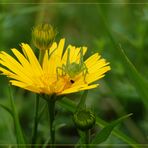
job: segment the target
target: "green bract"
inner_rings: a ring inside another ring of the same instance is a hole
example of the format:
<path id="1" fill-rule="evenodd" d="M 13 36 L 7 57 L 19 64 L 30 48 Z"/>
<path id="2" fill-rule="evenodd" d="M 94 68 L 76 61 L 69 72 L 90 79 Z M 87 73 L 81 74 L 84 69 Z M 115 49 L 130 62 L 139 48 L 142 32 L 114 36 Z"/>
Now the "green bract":
<path id="1" fill-rule="evenodd" d="M 92 128 L 95 124 L 96 119 L 94 113 L 92 111 L 84 109 L 83 109 L 81 110 L 80 110 L 75 113 L 74 114 L 73 119 L 75 124 L 78 129 L 83 130 L 87 130 Z"/>

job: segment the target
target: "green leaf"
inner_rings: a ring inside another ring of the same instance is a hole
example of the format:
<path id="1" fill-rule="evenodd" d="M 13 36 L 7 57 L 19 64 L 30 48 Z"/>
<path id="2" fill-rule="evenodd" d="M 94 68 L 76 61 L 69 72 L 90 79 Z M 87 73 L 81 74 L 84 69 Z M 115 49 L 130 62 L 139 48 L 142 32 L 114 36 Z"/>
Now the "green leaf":
<path id="1" fill-rule="evenodd" d="M 42 144 L 42 148 L 47 148 L 48 145 L 51 139 L 50 136 L 49 136 L 45 142 L 46 143 Z"/>
<path id="2" fill-rule="evenodd" d="M 128 76 L 134 85 L 137 91 L 141 97 L 141 100 L 142 98 L 144 103 L 148 108 L 148 94 L 147 89 L 148 91 L 148 85 L 146 81 L 137 70 L 130 60 L 129 60 L 124 51 L 120 46 L 119 48 L 117 48 L 118 50 L 121 54 L 122 58 L 122 62 L 127 72 Z"/>
<path id="3" fill-rule="evenodd" d="M 0 107 L 7 111 L 13 118 L 13 113 L 12 113 L 11 109 L 6 106 L 2 104 L 0 104 Z"/>
<path id="4" fill-rule="evenodd" d="M 46 102 L 41 108 L 41 109 L 38 114 L 38 122 L 42 116 L 42 115 L 47 107 L 47 106 Z"/>
<path id="5" fill-rule="evenodd" d="M 116 129 L 115 129 L 112 131 L 113 135 L 114 135 L 123 141 L 131 146 L 131 147 L 136 148 L 140 148 L 140 146 L 138 146 L 136 141 L 126 135 L 120 131 Z M 60 100 L 56 103 L 59 103 L 57 104 L 71 112 L 75 112 L 76 108 L 76 104 L 72 101 L 68 99 L 64 98 L 61 100 Z M 98 117 L 96 117 L 96 124 L 101 127 L 105 127 L 107 124 L 107 122 L 106 122 L 100 118 Z"/>
<path id="6" fill-rule="evenodd" d="M 79 130 L 77 130 L 79 134 L 80 137 L 79 140 L 75 146 L 75 147 L 79 147 L 80 145 L 84 144 L 85 140 L 85 133 L 83 131 Z"/>
<path id="7" fill-rule="evenodd" d="M 18 114 L 16 110 L 14 102 L 12 93 L 10 84 L 9 87 L 9 92 L 10 98 L 11 108 L 13 116 L 14 123 L 16 134 L 17 141 L 18 147 L 19 148 L 26 148 L 25 143 L 25 142 L 21 128 L 19 120 Z"/>
<path id="8" fill-rule="evenodd" d="M 92 141 L 91 144 L 99 144 L 105 141 L 106 139 L 107 141 L 107 139 L 111 133 L 114 128 L 115 127 L 125 119 L 132 115 L 133 114 L 130 114 L 126 115 L 114 121 L 103 128 L 96 136 Z"/>

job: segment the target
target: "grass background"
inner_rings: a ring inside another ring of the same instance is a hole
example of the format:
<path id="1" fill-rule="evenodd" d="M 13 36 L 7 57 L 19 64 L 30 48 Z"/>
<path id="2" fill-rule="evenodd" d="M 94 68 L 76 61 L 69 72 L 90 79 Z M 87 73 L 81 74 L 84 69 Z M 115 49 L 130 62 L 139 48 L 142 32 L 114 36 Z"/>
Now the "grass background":
<path id="1" fill-rule="evenodd" d="M 0 49 L 12 54 L 9 49 L 14 47 L 20 50 L 19 44 L 23 42 L 28 43 L 35 49 L 31 42 L 31 31 L 34 25 L 42 23 L 50 23 L 57 28 L 58 34 L 56 39 L 58 42 L 60 38 L 66 38 L 66 44 L 72 44 L 76 46 L 80 46 L 84 45 L 88 47 L 88 51 L 86 57 L 96 52 L 98 52 L 110 62 L 112 70 L 106 74 L 105 78 L 99 81 L 100 87 L 93 90 L 90 90 L 87 99 L 87 103 L 101 119 L 109 122 L 127 113 L 133 113 L 133 116 L 118 127 L 118 129 L 126 135 L 130 137 L 140 144 L 144 144 L 148 143 L 148 95 L 147 91 L 148 85 L 147 81 L 148 71 L 148 56 L 147 52 L 148 44 L 148 39 L 147 35 L 148 31 L 148 4 L 146 0 L 111 0 L 75 1 L 75 3 L 67 1 L 59 1 L 54 0 L 49 2 L 45 0 L 40 1 L 28 0 L 12 2 L 8 0 L 3 0 L 0 4 Z M 35 95 L 29 92 L 13 87 L 14 98 L 16 107 L 19 113 L 20 121 L 27 143 L 30 143 L 31 137 L 31 131 L 33 123 Z M 56 138 L 58 143 L 68 143 L 66 144 L 76 143 L 78 139 L 78 134 L 72 122 L 71 113 L 59 105 L 57 105 L 57 114 L 56 119 L 57 131 Z M 0 144 L 16 143 L 13 121 L 11 115 L 2 108 L 0 108 Z M 43 143 L 48 139 L 49 131 L 48 118 L 46 110 L 45 110 L 41 117 L 38 134 L 38 143 Z M 0 76 L 0 103 L 10 107 L 8 85 L 6 77 L 5 76 Z M 122 140 L 113 135 L 104 143 L 109 144 L 105 147 L 113 147 L 115 146 L 110 144 L 125 144 Z M 78 93 L 73 95 L 69 95 L 69 98 L 78 104 L 80 94 Z M 120 43 L 126 55 L 126 56 L 117 48 Z M 92 130 L 92 134 L 101 129 L 97 127 Z M 42 99 L 41 101 L 41 107 L 45 103 Z"/>

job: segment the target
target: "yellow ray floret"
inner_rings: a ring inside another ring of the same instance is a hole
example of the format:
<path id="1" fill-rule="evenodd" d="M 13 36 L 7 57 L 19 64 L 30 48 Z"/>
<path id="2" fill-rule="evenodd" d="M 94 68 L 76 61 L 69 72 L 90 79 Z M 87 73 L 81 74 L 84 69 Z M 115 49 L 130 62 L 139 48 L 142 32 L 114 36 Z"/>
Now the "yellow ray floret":
<path id="1" fill-rule="evenodd" d="M 50 49 L 46 51 L 43 60 L 42 64 L 40 64 L 31 47 L 27 44 L 22 43 L 21 46 L 23 53 L 19 52 L 18 50 L 13 48 L 11 50 L 16 58 L 13 57 L 3 51 L 0 52 L 0 65 L 1 63 L 0 70 L 4 76 L 5 75 L 10 78 L 10 81 L 12 85 L 31 91 L 37 93 L 41 93 L 50 95 L 51 94 L 55 94 L 60 95 L 67 94 L 90 89 L 94 88 L 98 86 L 98 84 L 90 84 L 93 82 L 103 77 L 106 72 L 110 70 L 110 67 L 106 61 L 97 53 L 89 57 L 83 64 L 86 68 L 72 78 L 70 76 L 63 68 L 63 64 L 66 68 L 67 59 L 69 59 L 69 62 L 79 64 L 81 57 L 85 55 L 87 49 L 86 47 L 78 48 L 74 47 L 76 46 L 69 45 L 64 52 L 65 39 L 61 39 L 59 43 L 54 42 L 50 48 Z M 88 70 L 87 71 L 84 82 L 84 70 Z M 57 67 L 61 70 L 58 74 L 57 72 Z M 68 49 L 71 52 L 68 56 Z M 81 48 L 82 49 L 82 56 L 80 53 Z"/>

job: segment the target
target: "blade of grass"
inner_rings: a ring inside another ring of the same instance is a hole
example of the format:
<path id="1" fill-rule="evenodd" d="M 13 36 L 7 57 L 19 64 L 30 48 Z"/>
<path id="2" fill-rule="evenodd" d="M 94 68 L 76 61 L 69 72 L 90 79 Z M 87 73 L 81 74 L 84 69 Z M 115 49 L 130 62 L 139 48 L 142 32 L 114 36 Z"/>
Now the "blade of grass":
<path id="1" fill-rule="evenodd" d="M 139 97 L 140 95 L 142 100 L 143 98 L 143 101 L 146 107 L 148 107 L 148 94 L 147 92 L 148 88 L 148 84 L 144 78 L 142 76 L 137 70 L 130 60 L 128 58 L 121 47 L 119 47 L 119 46 L 116 42 L 111 32 L 110 28 L 109 28 L 102 12 L 101 7 L 98 6 L 99 15 L 101 19 L 101 21 L 103 24 L 105 29 L 104 29 L 108 35 L 112 43 L 113 47 L 112 49 L 114 54 L 116 54 L 118 59 L 122 62 L 123 65 L 127 75 L 134 85 L 139 95 Z"/>
<path id="2" fill-rule="evenodd" d="M 135 141 L 131 138 L 126 135 L 120 131 L 116 129 L 114 129 L 112 133 L 114 134 L 112 135 L 114 135 L 123 141 L 131 146 L 131 147 L 135 148 L 139 148 L 141 147 L 135 144 L 137 144 L 136 141 Z M 71 112 L 75 112 L 76 108 L 76 104 L 72 101 L 68 99 L 64 98 L 62 100 L 58 101 L 58 105 L 59 105 Z M 96 117 L 96 124 L 103 128 L 103 126 L 104 128 L 107 124 L 108 123 L 98 117 Z"/>
<path id="3" fill-rule="evenodd" d="M 38 117 L 39 103 L 39 96 L 40 95 L 36 94 L 36 98 L 35 102 L 36 100 L 35 105 L 35 109 L 34 122 L 32 134 L 32 148 L 36 147 L 35 146 L 34 144 L 36 144 L 37 135 L 38 123 Z"/>
<path id="4" fill-rule="evenodd" d="M 13 116 L 14 123 L 16 134 L 17 141 L 18 147 L 19 148 L 26 148 L 25 143 L 25 142 L 21 128 L 19 120 L 18 114 L 16 110 L 13 98 L 12 89 L 11 91 L 11 87 L 9 84 L 9 93 L 10 97 L 8 98 L 10 98 L 11 108 Z"/>
<path id="5" fill-rule="evenodd" d="M 116 120 L 110 123 L 101 130 L 94 138 L 91 143 L 94 144 L 99 144 L 107 140 L 107 139 L 110 135 L 113 129 L 125 119 L 132 115 L 133 114 L 128 114 L 124 116 L 123 116 Z"/>
<path id="6" fill-rule="evenodd" d="M 11 109 L 6 106 L 2 104 L 0 104 L 0 107 L 7 111 L 13 118 L 13 113 L 12 113 Z"/>

